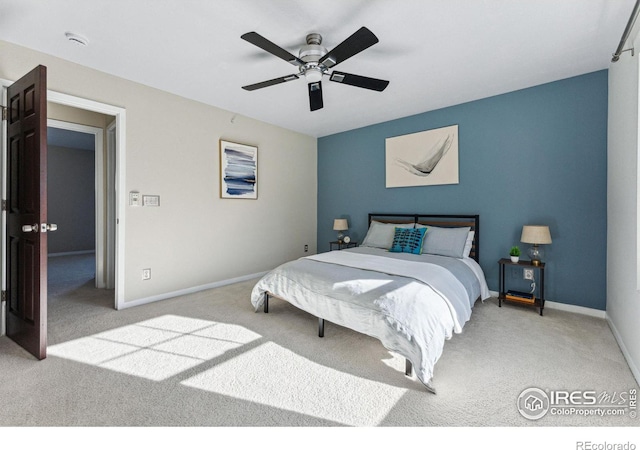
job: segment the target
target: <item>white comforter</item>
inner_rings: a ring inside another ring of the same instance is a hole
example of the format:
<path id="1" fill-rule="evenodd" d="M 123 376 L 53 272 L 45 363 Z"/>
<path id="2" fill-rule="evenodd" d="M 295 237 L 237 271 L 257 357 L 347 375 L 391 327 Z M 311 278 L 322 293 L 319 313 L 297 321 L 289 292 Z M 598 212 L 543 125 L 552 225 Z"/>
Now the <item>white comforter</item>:
<path id="1" fill-rule="evenodd" d="M 429 389 L 435 364 L 441 355 L 445 340 L 452 337 L 453 332 L 460 333 L 471 315 L 471 309 L 476 300 L 488 298 L 490 294 L 480 266 L 472 259 L 457 260 L 453 258 L 424 255 L 391 254 L 383 250 L 359 247 L 352 249 L 325 253 L 299 259 L 282 265 L 265 275 L 255 286 L 250 299 L 257 311 L 262 306 L 265 292 L 285 300 L 297 307 L 318 317 L 379 339 L 386 348 L 403 356 L 412 362 L 416 375 Z"/>

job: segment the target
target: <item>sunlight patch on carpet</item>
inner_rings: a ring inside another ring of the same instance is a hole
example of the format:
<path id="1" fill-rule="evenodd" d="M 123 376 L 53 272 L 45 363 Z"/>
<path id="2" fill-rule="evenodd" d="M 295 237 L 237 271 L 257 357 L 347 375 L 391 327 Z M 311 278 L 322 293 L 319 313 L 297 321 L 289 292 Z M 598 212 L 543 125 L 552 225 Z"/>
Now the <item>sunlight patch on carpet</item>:
<path id="1" fill-rule="evenodd" d="M 205 362 L 221 356 L 230 351 L 260 338 L 261 336 L 241 326 L 171 315 L 159 317 L 49 347 L 47 354 L 115 371 L 156 381 L 164 380 Z"/>
<path id="2" fill-rule="evenodd" d="M 183 385 L 236 398 L 342 423 L 353 426 L 374 426 L 380 424 L 407 390 L 363 378 L 347 373 L 335 370 L 312 361 L 272 342 L 268 342 L 182 382 Z"/>

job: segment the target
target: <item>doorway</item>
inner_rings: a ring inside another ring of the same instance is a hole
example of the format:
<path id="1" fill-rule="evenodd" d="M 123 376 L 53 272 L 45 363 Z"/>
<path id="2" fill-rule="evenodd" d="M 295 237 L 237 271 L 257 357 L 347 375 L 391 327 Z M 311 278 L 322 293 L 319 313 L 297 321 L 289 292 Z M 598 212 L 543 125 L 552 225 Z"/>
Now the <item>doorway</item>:
<path id="1" fill-rule="evenodd" d="M 101 259 L 103 240 L 97 239 L 100 223 L 98 202 L 106 195 L 97 175 L 101 169 L 103 128 L 52 119 L 50 117 L 63 117 L 68 120 L 82 120 L 84 124 L 94 122 L 103 127 L 110 116 L 86 116 L 83 111 L 74 110 L 60 110 L 59 105 L 49 105 L 47 127 L 47 205 L 48 222 L 57 224 L 57 232 L 48 234 L 48 248 L 47 293 L 48 313 L 51 324 L 52 307 L 65 304 L 65 300 L 77 299 L 81 290 L 100 288 L 101 269 L 96 270 L 103 265 Z"/>
<path id="2" fill-rule="evenodd" d="M 105 133 L 115 134 L 114 117 L 56 105 L 49 105 L 48 129 L 49 163 L 48 167 L 49 221 L 58 223 L 58 232 L 50 236 L 49 257 L 62 257 L 90 253 L 94 254 L 95 288 L 115 288 L 115 248 L 114 214 L 109 213 L 115 209 L 115 145 L 103 146 Z M 83 121 L 83 125 L 70 121 Z M 66 120 L 50 119 L 52 117 L 61 118 Z M 89 261 L 86 256 L 82 261 Z M 86 125 L 88 123 L 99 126 Z"/>
<path id="3" fill-rule="evenodd" d="M 111 158 L 95 158 L 104 162 L 100 170 L 96 170 L 96 182 L 104 185 L 106 173 L 112 173 L 115 181 L 112 209 L 115 213 L 108 219 L 113 221 L 112 228 L 112 237 L 108 237 L 106 226 L 97 227 L 97 239 L 106 241 L 110 239 L 114 244 L 103 245 L 102 249 L 112 246 L 115 250 L 113 257 L 114 265 L 112 280 L 114 291 L 114 309 L 121 309 L 124 304 L 124 255 L 125 243 L 124 232 L 126 203 L 125 198 L 125 164 L 126 144 L 125 140 L 126 132 L 126 109 L 52 91 L 48 91 L 48 101 L 51 103 L 111 116 L 115 119 L 107 125 L 107 145 L 115 149 Z M 96 217 L 96 224 L 105 224 L 106 205 L 98 199 L 96 205 L 100 215 Z M 107 286 L 107 279 L 104 277 L 99 287 Z M 101 255 L 100 260 L 105 261 L 109 255 Z M 100 267 L 96 267 L 97 271 L 105 273 Z"/>

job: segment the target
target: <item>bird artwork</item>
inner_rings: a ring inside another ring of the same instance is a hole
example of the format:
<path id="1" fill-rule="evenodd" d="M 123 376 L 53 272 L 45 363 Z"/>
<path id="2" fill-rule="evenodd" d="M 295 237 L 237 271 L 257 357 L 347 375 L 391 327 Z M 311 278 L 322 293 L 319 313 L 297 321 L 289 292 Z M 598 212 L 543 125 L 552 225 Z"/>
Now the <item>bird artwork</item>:
<path id="1" fill-rule="evenodd" d="M 395 158 L 395 163 L 412 174 L 422 177 L 426 177 L 430 175 L 450 148 L 453 141 L 453 134 L 448 134 L 447 136 L 439 140 L 431 147 L 426 150 L 418 162 L 412 163 L 398 157 Z"/>

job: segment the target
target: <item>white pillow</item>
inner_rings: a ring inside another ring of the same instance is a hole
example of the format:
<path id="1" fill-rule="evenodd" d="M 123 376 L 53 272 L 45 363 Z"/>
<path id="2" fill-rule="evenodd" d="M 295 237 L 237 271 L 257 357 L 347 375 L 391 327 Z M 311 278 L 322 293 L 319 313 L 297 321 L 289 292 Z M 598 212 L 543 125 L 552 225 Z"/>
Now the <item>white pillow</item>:
<path id="1" fill-rule="evenodd" d="M 474 237 L 475 235 L 475 231 L 469 231 L 466 240 L 462 254 L 462 258 L 463 256 L 465 258 L 470 256 L 470 254 L 473 244 Z M 432 226 L 430 226 L 420 224 L 416 224 L 416 228 L 427 228 Z M 466 228 L 470 228 L 468 227 L 463 227 Z M 426 237 L 425 235 L 425 239 L 426 241 Z M 425 252 L 423 251 L 423 253 L 427 253 Z"/>
<path id="2" fill-rule="evenodd" d="M 441 227 L 427 226 L 427 231 L 423 248 L 423 253 L 433 254 L 458 258 L 463 258 L 465 254 L 465 248 L 469 237 L 470 227 L 442 228 Z"/>
<path id="3" fill-rule="evenodd" d="M 401 228 L 413 228 L 415 224 L 411 223 L 393 224 L 395 223 L 384 223 L 372 220 L 368 231 L 361 246 L 381 248 L 388 250 L 392 245 L 396 227 Z"/>
<path id="4" fill-rule="evenodd" d="M 469 231 L 465 245 L 463 252 L 463 257 L 469 257 L 473 244 L 474 237 L 475 233 L 475 231 Z"/>

